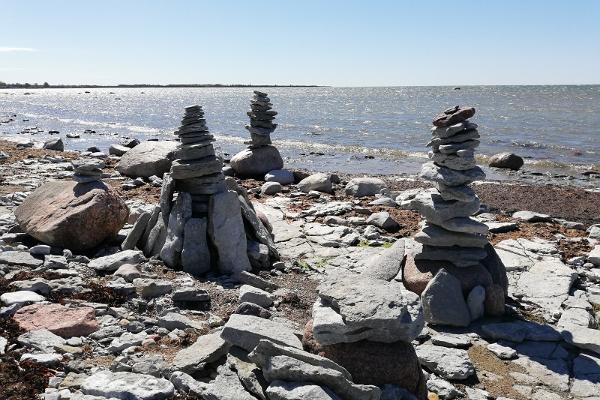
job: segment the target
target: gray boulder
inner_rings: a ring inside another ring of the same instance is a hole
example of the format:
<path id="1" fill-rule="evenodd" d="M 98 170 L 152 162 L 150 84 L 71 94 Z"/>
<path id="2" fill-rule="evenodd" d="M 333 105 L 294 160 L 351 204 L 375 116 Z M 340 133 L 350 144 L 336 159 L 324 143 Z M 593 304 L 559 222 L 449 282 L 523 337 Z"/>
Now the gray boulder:
<path id="1" fill-rule="evenodd" d="M 108 239 L 115 237 L 127 220 L 129 213 L 127 205 L 113 189 L 99 181 L 83 183 L 68 180 L 48 182 L 39 187 L 24 200 L 15 212 L 16 219 L 22 230 L 45 244 L 78 251 L 87 250 L 95 247 Z"/>
<path id="2" fill-rule="evenodd" d="M 297 186 L 299 190 L 305 193 L 312 191 L 317 191 L 327 193 L 332 193 L 332 183 L 329 175 L 322 173 L 316 173 L 305 178 L 300 181 Z"/>
<path id="3" fill-rule="evenodd" d="M 286 185 L 294 183 L 294 173 L 286 169 L 280 169 L 278 170 L 273 170 L 268 172 L 265 176 L 265 181 L 270 182 L 276 182 L 282 185 Z"/>
<path id="4" fill-rule="evenodd" d="M 389 213 L 385 211 L 377 212 L 372 214 L 367 218 L 366 223 L 377 227 L 385 230 L 389 232 L 397 232 L 401 227 L 401 225 L 391 217 Z"/>
<path id="5" fill-rule="evenodd" d="M 232 157 L 230 164 L 237 176 L 244 177 L 263 177 L 267 173 L 274 170 L 280 170 L 283 166 L 283 160 L 278 150 L 274 146 L 269 145 L 261 147 L 243 150 Z"/>
<path id="6" fill-rule="evenodd" d="M 386 185 L 384 181 L 378 178 L 364 177 L 360 177 L 351 179 L 345 188 L 345 193 L 352 196 L 357 197 L 373 196 L 381 191 Z"/>
<path id="7" fill-rule="evenodd" d="M 146 141 L 141 143 L 125 153 L 115 168 L 122 174 L 131 177 L 143 177 L 148 178 L 153 175 L 161 176 L 170 170 L 172 161 L 173 154 L 177 147 L 178 143 L 173 141 Z"/>
<path id="8" fill-rule="evenodd" d="M 114 272 L 121 266 L 125 264 L 138 264 L 145 260 L 145 259 L 141 251 L 137 250 L 125 250 L 114 254 L 94 259 L 88 264 L 89 267 L 97 271 L 106 272 Z"/>
<path id="9" fill-rule="evenodd" d="M 282 186 L 280 183 L 276 182 L 266 182 L 262 185 L 261 190 L 261 194 L 266 195 L 273 195 L 278 193 L 282 191 Z"/>

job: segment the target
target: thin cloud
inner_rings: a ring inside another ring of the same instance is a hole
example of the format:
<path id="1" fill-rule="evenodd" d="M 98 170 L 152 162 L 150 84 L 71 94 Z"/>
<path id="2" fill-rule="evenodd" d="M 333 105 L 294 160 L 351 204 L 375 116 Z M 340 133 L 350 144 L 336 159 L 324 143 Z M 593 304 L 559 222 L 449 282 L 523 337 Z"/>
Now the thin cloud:
<path id="1" fill-rule="evenodd" d="M 0 47 L 0 52 L 32 52 L 37 51 L 37 49 L 24 47 Z"/>

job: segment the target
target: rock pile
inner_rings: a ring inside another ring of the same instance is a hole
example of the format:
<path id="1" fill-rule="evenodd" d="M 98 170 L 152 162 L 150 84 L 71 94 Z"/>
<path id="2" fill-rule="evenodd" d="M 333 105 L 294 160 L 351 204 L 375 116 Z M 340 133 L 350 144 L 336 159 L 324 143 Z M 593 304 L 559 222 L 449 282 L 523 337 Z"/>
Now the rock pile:
<path id="1" fill-rule="evenodd" d="M 401 283 L 393 280 L 400 269 L 401 261 L 393 263 L 386 262 L 391 254 L 398 256 L 401 251 L 400 261 L 405 254 L 402 239 L 390 251 L 378 258 L 373 267 L 359 275 L 346 272 L 329 274 L 318 287 L 318 298 L 313 307 L 312 314 L 313 320 L 305 327 L 304 346 L 334 361 L 349 371 L 356 383 L 367 385 L 394 385 L 411 393 L 418 399 L 425 399 L 427 395 L 425 382 L 416 353 L 411 343 L 421 332 L 424 325 L 423 310 L 419 300 L 419 296 L 405 289 Z M 386 366 L 381 369 L 378 365 Z"/>
<path id="2" fill-rule="evenodd" d="M 222 172 L 222 160 L 216 156 L 212 143 L 215 139 L 209 132 L 201 105 L 186 107 L 180 128 L 175 132 L 180 142 L 169 172 L 163 176 L 160 204 L 153 212 L 147 212 L 140 216 L 124 243 L 123 248 L 131 249 L 137 245 L 148 256 L 159 256 L 170 268 L 178 268 L 197 276 L 205 274 L 213 268 L 221 273 L 235 274 L 252 269 L 252 265 L 270 267 L 270 258 L 279 258 L 271 236 L 256 215 L 253 208 L 244 191 L 231 178 L 227 182 Z"/>
<path id="3" fill-rule="evenodd" d="M 255 148 L 265 146 L 271 144 L 270 134 L 275 131 L 277 124 L 274 124 L 273 121 L 277 112 L 272 109 L 272 104 L 267 94 L 259 91 L 254 91 L 254 96 L 251 105 L 251 111 L 247 112 L 247 114 L 250 118 L 250 124 L 244 127 L 251 133 L 251 140 L 250 147 Z"/>
<path id="4" fill-rule="evenodd" d="M 266 93 L 255 90 L 253 99 L 251 103 L 251 110 L 247 114 L 250 118 L 250 124 L 245 127 L 250 132 L 251 138 L 248 148 L 237 154 L 231 160 L 231 166 L 237 175 L 243 177 L 258 177 L 263 178 L 265 174 L 271 171 L 283 168 L 283 161 L 279 152 L 271 143 L 270 134 L 276 129 L 277 124 L 272 123 L 278 113 L 272 109 L 272 104 Z"/>
<path id="5" fill-rule="evenodd" d="M 475 114 L 475 108 L 457 106 L 443 112 L 433 120 L 432 139 L 427 145 L 433 149 L 429 152 L 430 162 L 424 164 L 420 176 L 424 179 L 434 183 L 435 189 L 420 192 L 402 203 L 403 207 L 416 209 L 426 218 L 421 230 L 414 238 L 418 243 L 406 263 L 404 278 L 406 286 L 422 296 L 426 320 L 431 323 L 464 326 L 484 315 L 484 303 L 486 314 L 497 315 L 503 313 L 507 281 L 505 269 L 486 237 L 488 226 L 472 218 L 480 207 L 480 201 L 473 189 L 467 186 L 474 181 L 484 179 L 486 174 L 476 165 L 474 151 L 479 145 L 477 125 L 467 120 Z"/>

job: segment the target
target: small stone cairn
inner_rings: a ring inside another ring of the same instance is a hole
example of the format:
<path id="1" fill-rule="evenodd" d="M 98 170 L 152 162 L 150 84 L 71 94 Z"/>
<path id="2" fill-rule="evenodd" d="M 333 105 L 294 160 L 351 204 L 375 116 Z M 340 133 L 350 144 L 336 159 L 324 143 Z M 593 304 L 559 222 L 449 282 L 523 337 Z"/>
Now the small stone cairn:
<path id="1" fill-rule="evenodd" d="M 256 148 L 273 144 L 271 143 L 270 134 L 275 131 L 277 124 L 272 123 L 278 113 L 272 109 L 272 103 L 270 103 L 270 99 L 266 93 L 255 90 L 251 105 L 251 111 L 247 112 L 247 114 L 250 118 L 250 124 L 244 127 L 250 132 L 251 136 L 250 148 Z"/>
<path id="2" fill-rule="evenodd" d="M 74 171 L 73 180 L 79 183 L 86 183 L 98 181 L 101 181 L 103 172 L 102 171 L 105 165 L 103 161 L 96 159 L 83 159 L 78 159 L 71 162 Z"/>
<path id="3" fill-rule="evenodd" d="M 263 178 L 266 173 L 283 168 L 283 160 L 277 148 L 272 145 L 270 135 L 275 131 L 277 124 L 273 123 L 277 112 L 272 109 L 272 104 L 267 94 L 255 89 L 253 98 L 251 102 L 251 109 L 247 114 L 250 118 L 250 124 L 244 127 L 250 132 L 251 137 L 251 141 L 247 142 L 248 148 L 236 154 L 231 160 L 231 165 L 237 176 L 244 177 L 258 177 Z"/>
<path id="4" fill-rule="evenodd" d="M 358 383 L 375 385 L 394 384 L 409 391 L 419 400 L 427 398 L 426 381 L 423 376 L 412 342 L 420 335 L 425 322 L 422 306 L 418 295 L 409 291 L 395 278 L 399 273 L 405 252 L 405 241 L 401 238 L 391 247 L 372 259 L 363 272 L 358 274 L 347 271 L 332 271 L 325 275 L 318 287 L 318 298 L 312 309 L 312 320 L 306 326 L 303 340 L 305 347 L 338 363 L 348 370 Z"/>
<path id="5" fill-rule="evenodd" d="M 153 212 L 140 216 L 129 235 L 125 242 L 129 248 L 137 246 L 143 249 L 147 256 L 159 256 L 169 267 L 183 270 L 197 276 L 201 276 L 212 270 L 224 274 L 235 274 L 253 269 L 249 257 L 260 259 L 264 265 L 269 264 L 270 256 L 278 258 L 271 236 L 257 216 L 243 189 L 239 188 L 232 177 L 227 182 L 222 172 L 223 162 L 216 156 L 212 143 L 215 139 L 209 132 L 201 105 L 186 107 L 180 128 L 175 132 L 180 142 L 170 172 L 164 174 L 160 202 Z M 246 229 L 244 219 L 250 228 Z"/>
<path id="6" fill-rule="evenodd" d="M 435 117 L 433 121 L 432 140 L 426 145 L 432 149 L 428 154 L 431 161 L 423 165 L 420 177 L 434 183 L 435 189 L 422 191 L 400 205 L 417 210 L 426 218 L 420 231 L 414 238 L 417 243 L 413 252 L 413 259 L 409 258 L 405 267 L 405 284 L 409 289 L 421 294 L 426 320 L 431 323 L 465 326 L 485 313 L 493 315 L 502 314 L 504 309 L 504 296 L 507 286 L 505 269 L 486 237 L 488 229 L 486 225 L 471 217 L 480 210 L 480 200 L 469 184 L 485 178 L 485 174 L 476 164 L 474 151 L 478 146 L 480 136 L 476 125 L 468 120 L 476 113 L 474 108 L 456 106 Z M 461 289 L 467 296 L 465 302 Z M 453 287 L 458 289 L 451 293 Z"/>

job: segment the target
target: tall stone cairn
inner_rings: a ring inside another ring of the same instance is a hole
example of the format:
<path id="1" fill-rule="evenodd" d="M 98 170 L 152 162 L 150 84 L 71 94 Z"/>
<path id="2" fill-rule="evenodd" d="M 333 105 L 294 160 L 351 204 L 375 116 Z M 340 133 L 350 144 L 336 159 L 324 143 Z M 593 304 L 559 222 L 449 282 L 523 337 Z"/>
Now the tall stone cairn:
<path id="1" fill-rule="evenodd" d="M 468 185 L 474 181 L 485 179 L 485 174 L 476 164 L 474 152 L 479 145 L 480 136 L 476 125 L 467 120 L 475 114 L 475 109 L 471 107 L 461 108 L 457 106 L 435 117 L 433 121 L 432 138 L 427 146 L 433 148 L 428 154 L 431 161 L 423 165 L 420 177 L 434 183 L 436 189 L 425 194 L 430 197 L 420 210 L 426 221 L 421 230 L 414 239 L 423 245 L 423 249 L 416 259 L 449 261 L 458 267 L 468 267 L 476 264 L 487 256 L 484 248 L 487 243 L 486 235 L 488 230 L 486 225 L 470 217 L 480 209 L 480 199 Z"/>
<path id="2" fill-rule="evenodd" d="M 165 174 L 161 194 L 160 208 L 166 229 L 166 239 L 159 256 L 171 268 L 181 267 L 185 271 L 195 275 L 201 275 L 209 271 L 212 265 L 216 265 L 218 272 L 232 274 L 251 269 L 247 253 L 246 235 L 237 193 L 227 189 L 222 171 L 223 163 L 215 154 L 213 146 L 214 137 L 209 133 L 201 106 L 195 105 L 186 108 L 180 127 L 175 133 L 178 137 L 181 144 L 178 148 L 169 174 Z"/>
<path id="3" fill-rule="evenodd" d="M 272 145 L 270 134 L 275 131 L 277 125 L 273 122 L 278 112 L 272 110 L 272 104 L 267 94 L 261 91 L 255 90 L 251 103 L 251 109 L 247 114 L 250 118 L 250 124 L 245 127 L 250 133 L 252 139 L 246 143 L 250 146 L 232 157 L 230 164 L 236 175 L 243 178 L 249 177 L 263 179 L 265 174 L 271 171 L 283 168 L 283 160 L 277 148 Z"/>
<path id="4" fill-rule="evenodd" d="M 244 127 L 251 133 L 251 137 L 250 148 L 256 148 L 272 144 L 270 134 L 274 132 L 277 126 L 273 121 L 278 113 L 272 109 L 272 104 L 267 94 L 255 89 L 253 98 L 251 102 L 251 111 L 247 112 L 247 114 L 250 118 L 250 124 Z"/>
<path id="5" fill-rule="evenodd" d="M 404 282 L 407 288 L 421 295 L 427 322 L 452 325 L 464 326 L 483 315 L 484 305 L 487 314 L 496 315 L 503 313 L 507 281 L 505 268 L 487 239 L 488 226 L 471 217 L 480 210 L 480 200 L 469 184 L 486 178 L 483 170 L 476 165 L 475 150 L 480 144 L 477 125 L 468 120 L 475 115 L 475 108 L 456 106 L 443 112 L 433 119 L 432 140 L 426 145 L 432 149 L 428 154 L 430 161 L 423 165 L 420 175 L 422 179 L 433 182 L 435 188 L 422 191 L 400 205 L 419 211 L 425 220 L 414 239 L 418 243 L 412 257 L 408 257 L 404 269 Z"/>

